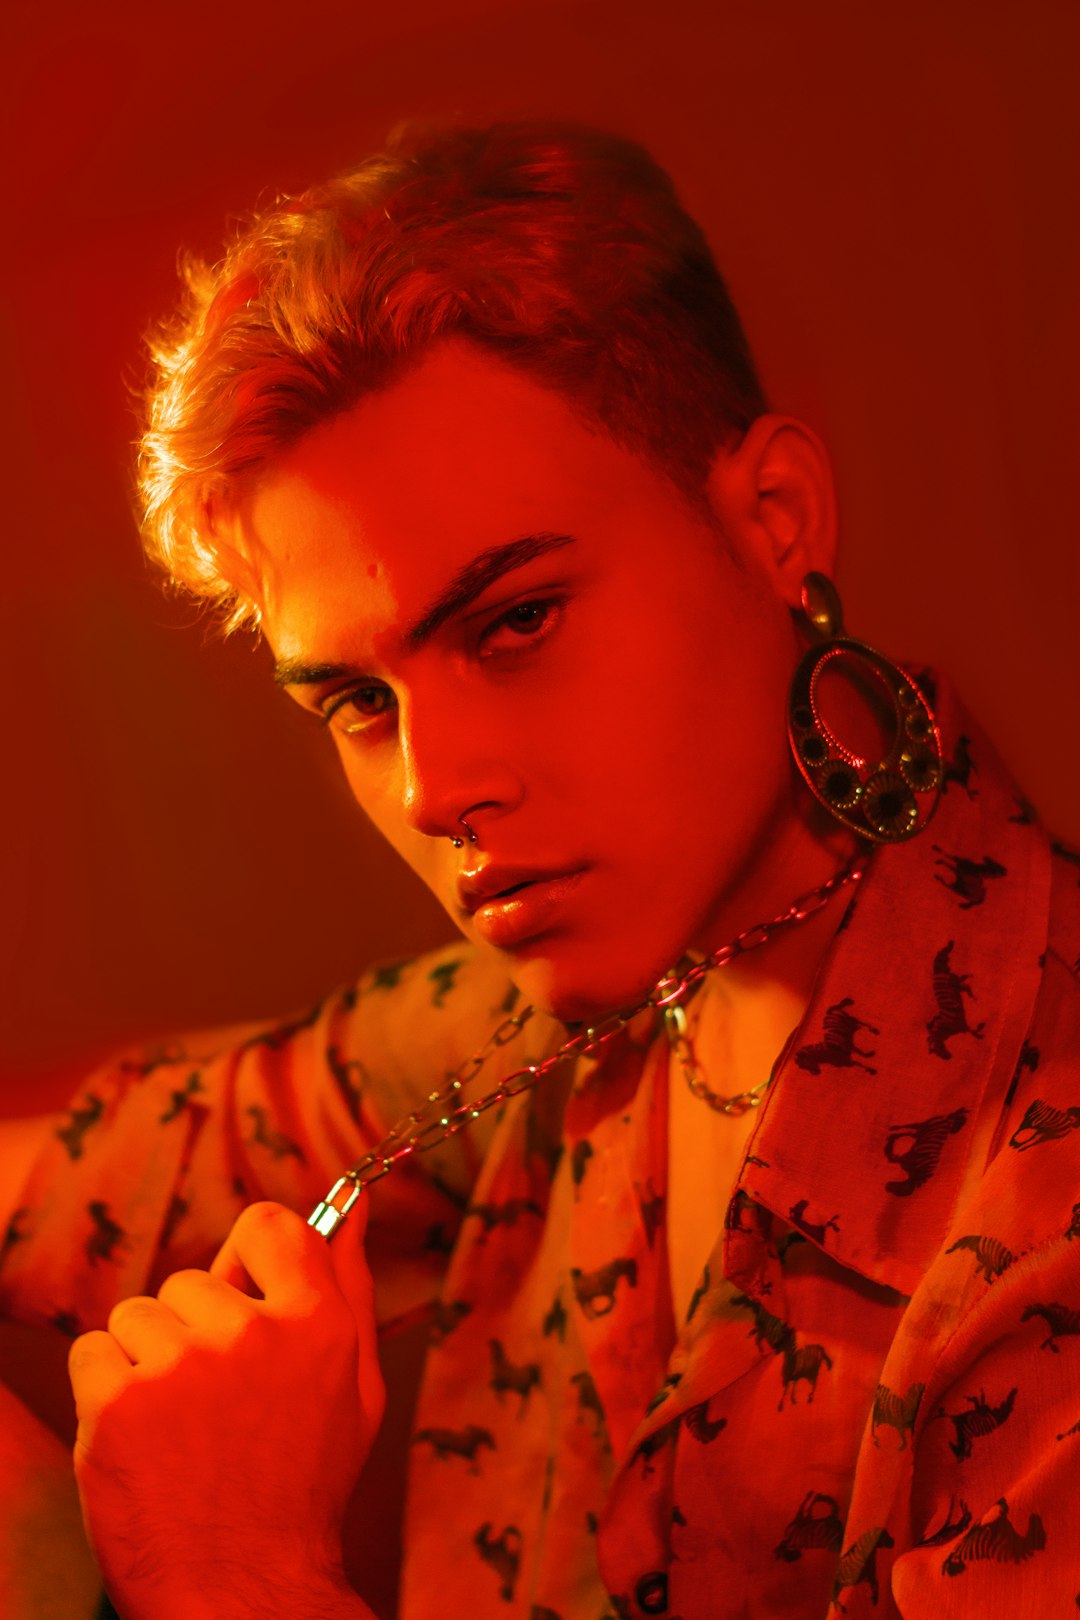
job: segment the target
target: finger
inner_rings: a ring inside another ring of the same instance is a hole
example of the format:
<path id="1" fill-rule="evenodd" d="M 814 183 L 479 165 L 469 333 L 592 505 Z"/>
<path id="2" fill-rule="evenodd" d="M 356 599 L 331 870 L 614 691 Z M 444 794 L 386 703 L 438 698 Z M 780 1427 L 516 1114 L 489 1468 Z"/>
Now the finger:
<path id="1" fill-rule="evenodd" d="M 209 1276 L 209 1272 L 173 1272 L 157 1291 L 157 1298 L 173 1312 L 191 1341 L 217 1349 L 227 1349 L 236 1344 L 254 1319 L 254 1301 L 222 1278 Z"/>
<path id="2" fill-rule="evenodd" d="M 357 1204 L 329 1247 L 332 1267 L 337 1285 L 348 1304 L 356 1325 L 358 1352 L 358 1378 L 360 1397 L 365 1411 L 375 1426 L 380 1423 L 385 1402 L 385 1388 L 379 1364 L 372 1278 L 367 1262 L 363 1240 L 366 1226 L 367 1198 L 362 1198 Z M 361 1218 L 354 1221 L 353 1217 L 363 1211 Z"/>
<path id="3" fill-rule="evenodd" d="M 93 1424 L 99 1411 L 122 1393 L 133 1382 L 133 1367 L 120 1345 L 107 1331 L 93 1331 L 75 1338 L 68 1355 L 68 1371 L 73 1390 L 81 1437 L 85 1439 L 84 1426 Z"/>
<path id="4" fill-rule="evenodd" d="M 227 1282 L 238 1275 L 247 1276 L 268 1302 L 272 1300 L 276 1307 L 306 1313 L 327 1290 L 338 1291 L 326 1241 L 296 1213 L 277 1203 L 261 1202 L 250 1205 L 241 1213 L 212 1265 L 211 1274 Z"/>
<path id="5" fill-rule="evenodd" d="M 184 1329 L 173 1312 L 157 1300 L 144 1296 L 134 1296 L 119 1302 L 111 1311 L 107 1323 L 107 1331 L 134 1365 L 172 1363 L 182 1353 L 184 1342 Z"/>
<path id="6" fill-rule="evenodd" d="M 261 1291 L 244 1268 L 232 1243 L 230 1233 L 213 1259 L 208 1269 L 208 1274 L 228 1284 L 241 1293 L 253 1299 L 263 1298 Z"/>

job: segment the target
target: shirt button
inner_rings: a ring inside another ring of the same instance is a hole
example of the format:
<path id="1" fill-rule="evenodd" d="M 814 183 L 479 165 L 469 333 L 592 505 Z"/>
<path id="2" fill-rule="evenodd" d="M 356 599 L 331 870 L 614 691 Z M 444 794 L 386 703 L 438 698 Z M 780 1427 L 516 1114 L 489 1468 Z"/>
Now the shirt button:
<path id="1" fill-rule="evenodd" d="M 635 1590 L 635 1599 L 642 1612 L 648 1615 L 658 1615 L 666 1613 L 668 1606 L 668 1580 L 666 1572 L 659 1571 L 647 1574 L 640 1579 Z"/>

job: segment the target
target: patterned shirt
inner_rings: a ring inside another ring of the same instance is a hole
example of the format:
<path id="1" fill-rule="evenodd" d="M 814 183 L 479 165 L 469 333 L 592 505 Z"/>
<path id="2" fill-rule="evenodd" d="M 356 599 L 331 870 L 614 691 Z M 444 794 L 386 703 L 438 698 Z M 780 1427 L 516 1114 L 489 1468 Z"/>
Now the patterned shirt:
<path id="1" fill-rule="evenodd" d="M 930 829 L 909 844 L 878 850 L 844 914 L 801 1023 L 780 1055 L 762 1107 L 721 1133 L 703 1102 L 697 1174 L 717 1196 L 668 1199 L 686 1139 L 686 1081 L 648 1014 L 575 1072 L 560 1142 L 550 1140 L 528 1093 L 374 1186 L 367 1244 L 384 1325 L 429 1317 L 431 1341 L 412 1441 L 401 1616 L 466 1615 L 479 1620 L 875 1616 L 922 1620 L 1075 1614 L 1080 1593 L 1080 859 L 1047 839 L 974 726 L 944 693 L 939 712 L 950 756 L 946 791 Z M 463 944 L 401 967 L 379 969 L 294 1022 L 160 1048 L 92 1075 L 41 1147 L 4 1240 L 0 1286 L 6 1311 L 76 1331 L 103 1325 L 112 1304 L 180 1267 L 206 1263 L 245 1201 L 269 1196 L 306 1211 L 388 1125 L 438 1085 L 516 1005 L 516 993 L 489 958 Z M 539 1017 L 484 1070 L 480 1085 L 553 1049 L 566 1031 Z M 709 1254 L 685 1312 L 673 1308 L 670 1255 Z M 709 979 L 693 1006 L 701 1071 L 710 1076 Z"/>

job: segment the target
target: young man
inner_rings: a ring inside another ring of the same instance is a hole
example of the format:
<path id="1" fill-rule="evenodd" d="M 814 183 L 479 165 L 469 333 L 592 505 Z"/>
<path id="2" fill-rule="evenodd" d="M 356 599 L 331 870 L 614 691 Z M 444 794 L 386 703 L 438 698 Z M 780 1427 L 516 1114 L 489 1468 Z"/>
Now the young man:
<path id="1" fill-rule="evenodd" d="M 1076 1217 L 1080 921 L 1074 881 L 951 696 L 845 638 L 828 586 L 837 528 L 827 458 L 805 426 L 767 411 L 732 308 L 701 237 L 644 153 L 595 132 L 526 125 L 405 138 L 387 155 L 258 219 L 215 273 L 193 273 L 189 311 L 161 345 L 142 467 L 149 545 L 175 578 L 266 637 L 280 686 L 329 728 L 358 803 L 442 902 L 467 943 L 368 978 L 291 1023 L 147 1053 L 91 1080 L 21 1178 L 3 1276 L 14 1309 L 68 1326 L 80 1427 L 75 1460 L 88 1527 L 118 1609 L 130 1616 L 364 1615 L 364 1567 L 345 1575 L 340 1519 L 382 1411 L 373 1333 L 424 1322 L 432 1338 L 412 1440 L 401 1614 L 554 1617 L 1053 1613 L 1074 1600 L 1080 1538 L 1068 1501 L 1080 1458 Z M 382 1163 L 418 1136 L 327 1245 L 301 1215 L 405 1117 Z"/>

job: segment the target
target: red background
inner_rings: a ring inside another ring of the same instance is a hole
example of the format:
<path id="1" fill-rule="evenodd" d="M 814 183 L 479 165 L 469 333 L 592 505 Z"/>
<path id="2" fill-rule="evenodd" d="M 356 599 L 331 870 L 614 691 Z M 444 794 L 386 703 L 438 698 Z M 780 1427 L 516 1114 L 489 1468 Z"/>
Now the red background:
<path id="1" fill-rule="evenodd" d="M 29 1112 L 58 1092 L 57 1071 L 135 1034 L 286 1011 L 380 957 L 436 944 L 451 930 L 438 907 L 384 853 L 347 798 L 323 739 L 269 686 L 266 657 L 243 639 L 218 645 L 187 606 L 164 600 L 141 561 L 129 509 L 130 382 L 140 377 L 140 332 L 172 299 L 178 246 L 216 254 L 224 222 L 267 192 L 298 187 L 372 148 L 402 115 L 558 113 L 609 125 L 643 139 L 669 168 L 714 242 L 777 406 L 805 417 L 828 441 L 836 463 L 845 543 L 839 577 L 851 630 L 899 655 L 929 659 L 949 670 L 1055 832 L 1080 839 L 1076 553 L 1077 188 L 1079 11 L 1070 3 L 868 6 L 862 3 L 479 0 L 454 5 L 195 4 L 52 6 L 9 47 L 3 114 L 5 253 L 4 791 L 0 796 L 0 855 L 3 1102 Z"/>

